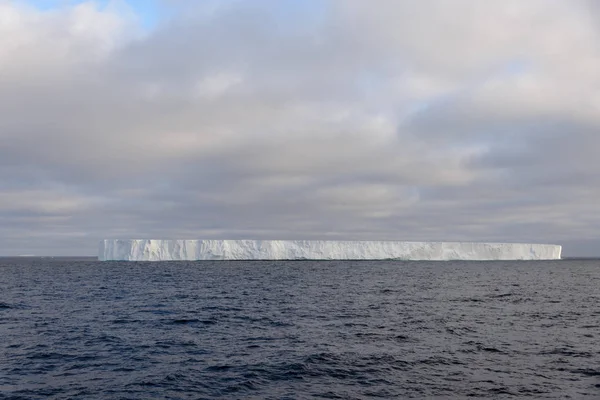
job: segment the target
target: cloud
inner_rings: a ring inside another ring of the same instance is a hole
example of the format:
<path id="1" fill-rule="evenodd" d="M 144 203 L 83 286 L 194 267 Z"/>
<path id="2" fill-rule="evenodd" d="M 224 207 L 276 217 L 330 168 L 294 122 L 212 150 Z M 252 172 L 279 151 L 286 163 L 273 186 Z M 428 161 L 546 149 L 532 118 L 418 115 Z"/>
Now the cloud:
<path id="1" fill-rule="evenodd" d="M 320 238 L 566 242 L 581 255 L 593 252 L 600 234 L 597 222 L 600 167 L 595 156 L 600 119 L 599 30 L 590 1 L 552 0 L 481 2 L 473 0 L 404 2 L 381 0 L 374 6 L 358 0 L 308 2 L 301 10 L 289 3 L 266 0 L 253 2 L 215 1 L 193 6 L 188 3 L 165 1 L 173 16 L 147 31 L 133 9 L 123 2 L 83 2 L 45 11 L 13 1 L 0 1 L 0 222 L 0 253 L 94 254 L 97 241 L 104 237 Z"/>

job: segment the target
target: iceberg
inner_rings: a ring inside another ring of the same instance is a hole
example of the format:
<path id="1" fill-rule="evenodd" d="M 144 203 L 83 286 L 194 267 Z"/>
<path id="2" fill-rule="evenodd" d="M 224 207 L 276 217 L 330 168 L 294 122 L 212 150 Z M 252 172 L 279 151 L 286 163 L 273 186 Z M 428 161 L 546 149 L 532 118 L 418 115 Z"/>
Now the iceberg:
<path id="1" fill-rule="evenodd" d="M 400 260 L 434 260 L 438 261 L 455 260 L 552 260 L 561 258 L 561 246 L 548 244 L 501 243 L 449 242 L 367 241 L 292 240 L 166 240 L 144 239 L 106 239 L 100 242 L 98 259 L 102 261 L 116 260 L 127 261 L 220 260 L 381 260 L 385 259 Z"/>

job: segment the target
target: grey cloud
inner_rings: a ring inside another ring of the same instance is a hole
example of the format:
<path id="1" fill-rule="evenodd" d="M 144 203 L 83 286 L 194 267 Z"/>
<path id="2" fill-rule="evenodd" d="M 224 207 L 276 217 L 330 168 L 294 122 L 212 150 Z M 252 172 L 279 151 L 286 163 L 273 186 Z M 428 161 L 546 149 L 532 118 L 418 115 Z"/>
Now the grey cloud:
<path id="1" fill-rule="evenodd" d="M 0 27 L 25 43 L 16 50 L 0 39 L 0 254 L 94 254 L 97 240 L 107 237 L 331 238 L 429 240 L 483 240 L 569 243 L 571 249 L 589 253 L 600 238 L 597 199 L 599 172 L 596 157 L 600 79 L 595 72 L 600 60 L 594 44 L 600 33 L 588 17 L 589 5 L 586 1 L 479 2 L 475 0 L 402 2 L 381 0 L 375 7 L 360 0 L 324 2 L 318 16 L 293 25 L 273 1 L 215 2 L 191 8 L 146 35 L 138 35 L 129 18 L 112 10 L 85 11 L 92 22 L 85 35 L 59 28 L 79 15 L 68 8 L 51 17 L 5 3 L 0 4 L 23 16 L 21 24 Z"/>

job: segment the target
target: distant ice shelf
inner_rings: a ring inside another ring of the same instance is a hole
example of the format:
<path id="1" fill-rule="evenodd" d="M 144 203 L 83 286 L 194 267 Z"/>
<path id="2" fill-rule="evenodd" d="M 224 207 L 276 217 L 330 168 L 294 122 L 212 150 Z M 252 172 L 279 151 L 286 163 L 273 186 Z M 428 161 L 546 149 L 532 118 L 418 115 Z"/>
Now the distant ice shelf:
<path id="1" fill-rule="evenodd" d="M 547 244 L 499 243 L 453 242 L 363 241 L 295 240 L 195 240 L 115 239 L 107 239 L 100 242 L 98 260 L 151 261 L 196 260 L 380 260 L 385 259 L 410 260 L 552 260 L 561 258 L 561 246 Z"/>

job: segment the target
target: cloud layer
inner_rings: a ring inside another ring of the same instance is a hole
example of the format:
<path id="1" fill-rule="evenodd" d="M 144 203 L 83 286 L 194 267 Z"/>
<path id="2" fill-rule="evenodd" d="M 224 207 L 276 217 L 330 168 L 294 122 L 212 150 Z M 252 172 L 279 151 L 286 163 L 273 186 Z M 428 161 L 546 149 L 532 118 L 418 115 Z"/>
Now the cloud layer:
<path id="1" fill-rule="evenodd" d="M 88 2 L 42 11 L 19 2 L 0 0 L 0 254 L 95 254 L 97 241 L 104 237 L 149 238 L 262 238 L 442 240 L 564 242 L 566 255 L 599 255 L 600 225 L 600 166 L 596 153 L 600 146 L 600 10 L 591 1 L 547 0 L 484 2 L 473 0 L 378 1 L 375 7 L 361 0 L 292 2 L 269 0 L 190 3 L 166 2 L 173 15 L 150 31 L 143 29 L 137 14 L 120 1 L 104 5 Z"/>

